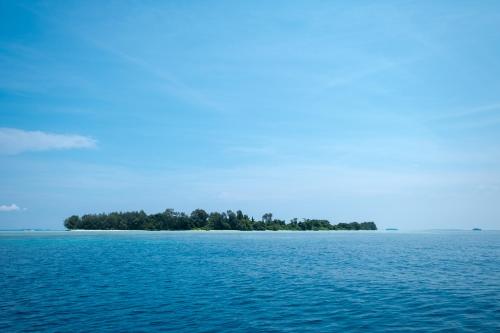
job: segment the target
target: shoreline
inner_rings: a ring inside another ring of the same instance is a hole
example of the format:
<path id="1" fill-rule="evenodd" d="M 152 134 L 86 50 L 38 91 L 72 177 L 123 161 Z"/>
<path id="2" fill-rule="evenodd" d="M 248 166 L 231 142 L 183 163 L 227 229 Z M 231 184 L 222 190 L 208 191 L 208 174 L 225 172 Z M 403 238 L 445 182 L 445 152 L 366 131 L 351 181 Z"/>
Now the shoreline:
<path id="1" fill-rule="evenodd" d="M 68 230 L 57 230 L 57 231 L 80 232 L 142 232 L 199 232 L 203 233 L 208 232 L 223 232 L 227 233 L 242 232 L 246 233 L 249 232 L 273 233 L 280 232 L 366 232 L 383 231 L 381 230 L 217 230 L 213 229 L 209 230 L 195 230 L 197 229 L 189 230 L 133 230 L 111 229 L 72 229 Z"/>
<path id="2" fill-rule="evenodd" d="M 338 232 L 349 233 L 365 232 L 374 233 L 387 233 L 391 234 L 406 233 L 413 233 L 458 232 L 472 232 L 480 234 L 480 233 L 471 229 L 408 229 L 393 231 L 394 230 L 388 231 L 383 229 L 375 230 L 212 230 L 134 230 L 112 229 L 72 229 L 68 230 L 61 229 L 47 230 L 25 229 L 5 229 L 0 231 L 0 233 L 47 233 L 52 232 L 65 233 L 69 232 L 76 233 L 96 233 L 100 232 L 105 233 L 125 233 L 130 232 L 149 233 L 153 232 L 172 233 L 205 233 L 209 232 L 216 233 L 291 233 L 309 233 L 314 232 L 319 233 L 330 232 L 334 233 Z M 482 232 L 500 232 L 500 229 L 482 229 Z"/>

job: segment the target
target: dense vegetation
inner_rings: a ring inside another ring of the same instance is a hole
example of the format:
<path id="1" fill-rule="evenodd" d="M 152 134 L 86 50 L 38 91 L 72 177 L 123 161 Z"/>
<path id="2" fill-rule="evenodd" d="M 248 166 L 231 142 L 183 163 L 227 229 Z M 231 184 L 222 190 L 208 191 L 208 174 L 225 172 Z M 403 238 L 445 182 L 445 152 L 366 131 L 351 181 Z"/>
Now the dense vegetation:
<path id="1" fill-rule="evenodd" d="M 214 212 L 209 214 L 201 209 L 196 209 L 189 215 L 168 208 L 162 213 L 147 215 L 144 211 L 136 212 L 115 212 L 108 214 L 88 214 L 81 217 L 74 215 L 64 220 L 64 226 L 68 229 L 101 230 L 190 230 L 194 229 L 207 230 L 241 230 L 245 231 L 256 230 L 296 230 L 300 231 L 311 230 L 378 230 L 374 222 L 364 222 L 340 223 L 333 226 L 328 220 L 306 219 L 299 221 L 296 217 L 287 224 L 284 220 L 274 219 L 271 213 L 264 214 L 259 222 L 239 211 L 234 212 L 230 210 L 222 213 Z"/>

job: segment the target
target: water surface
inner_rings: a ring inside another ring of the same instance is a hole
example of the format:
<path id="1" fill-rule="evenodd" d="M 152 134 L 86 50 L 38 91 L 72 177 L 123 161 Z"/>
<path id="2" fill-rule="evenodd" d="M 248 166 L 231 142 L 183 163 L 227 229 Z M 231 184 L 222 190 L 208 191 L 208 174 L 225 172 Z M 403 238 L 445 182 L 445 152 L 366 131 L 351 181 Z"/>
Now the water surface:
<path id="1" fill-rule="evenodd" d="M 391 232 L 0 232 L 0 331 L 97 331 L 258 332 L 407 331 L 436 332 L 443 331 L 500 332 L 500 232 L 423 232 L 413 233 Z"/>

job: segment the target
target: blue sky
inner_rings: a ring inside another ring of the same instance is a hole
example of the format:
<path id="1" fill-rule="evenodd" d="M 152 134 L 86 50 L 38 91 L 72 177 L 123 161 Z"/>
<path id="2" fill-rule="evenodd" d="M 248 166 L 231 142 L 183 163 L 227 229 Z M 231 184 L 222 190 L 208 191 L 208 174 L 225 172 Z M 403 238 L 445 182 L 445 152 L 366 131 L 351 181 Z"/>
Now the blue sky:
<path id="1" fill-rule="evenodd" d="M 496 1 L 386 1 L 281 1 L 259 2 L 228 1 L 112 2 L 89 1 L 45 2 L 0 1 L 0 228 L 61 228 L 63 219 L 72 214 L 142 209 L 154 213 L 169 208 L 188 212 L 199 207 L 209 210 L 241 209 L 258 218 L 268 210 L 284 220 L 296 217 L 327 218 L 334 222 L 374 220 L 380 227 L 398 227 L 402 229 L 500 227 L 500 45 L 500 4 Z"/>

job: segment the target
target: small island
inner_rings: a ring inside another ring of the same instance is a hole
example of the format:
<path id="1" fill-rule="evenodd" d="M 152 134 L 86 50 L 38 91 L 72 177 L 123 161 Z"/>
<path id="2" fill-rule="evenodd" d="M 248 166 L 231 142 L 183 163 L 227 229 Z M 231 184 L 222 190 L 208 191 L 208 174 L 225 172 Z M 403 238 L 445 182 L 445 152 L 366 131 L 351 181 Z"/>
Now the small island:
<path id="1" fill-rule="evenodd" d="M 172 209 L 167 209 L 162 213 L 148 215 L 144 211 L 103 213 L 99 214 L 88 214 L 81 216 L 74 215 L 64 220 L 64 226 L 70 230 L 149 230 L 153 231 L 166 230 L 237 230 L 244 231 L 287 230 L 291 231 L 348 230 L 377 230 L 376 224 L 372 222 L 358 222 L 331 224 L 328 220 L 316 219 L 303 219 L 299 221 L 296 217 L 287 223 L 283 220 L 273 219 L 273 213 L 265 213 L 259 221 L 239 211 L 234 212 L 230 210 L 221 213 L 217 212 L 208 213 L 202 209 L 196 209 L 189 215 L 182 212 L 177 212 Z"/>

